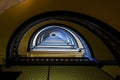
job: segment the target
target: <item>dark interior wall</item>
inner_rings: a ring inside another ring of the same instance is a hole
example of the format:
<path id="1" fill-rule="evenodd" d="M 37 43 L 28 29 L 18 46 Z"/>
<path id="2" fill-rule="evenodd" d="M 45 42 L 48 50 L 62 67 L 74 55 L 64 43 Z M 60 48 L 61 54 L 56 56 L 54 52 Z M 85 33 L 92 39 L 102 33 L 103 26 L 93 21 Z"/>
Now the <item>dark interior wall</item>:
<path id="1" fill-rule="evenodd" d="M 120 31 L 119 24 L 120 18 L 119 13 L 120 15 L 120 8 L 119 3 L 120 1 L 118 0 L 117 0 L 113 2 L 113 0 L 100 1 L 92 0 L 93 1 L 85 0 L 84 1 L 76 0 L 72 1 L 68 0 L 64 1 L 58 0 L 42 0 L 44 1 L 38 0 L 27 0 L 9 9 L 5 12 L 0 15 L 0 58 L 1 58 L 5 58 L 6 50 L 7 45 L 10 37 L 16 28 L 25 21 L 31 17 L 38 14 L 50 11 L 62 10 L 69 11 L 79 12 L 96 18 L 103 21 L 111 26 L 117 30 Z M 93 50 L 94 54 L 97 59 L 104 59 L 102 60 L 109 59 L 114 59 L 109 50 L 99 38 L 89 31 L 85 32 L 87 33 L 83 33 L 83 36 L 85 36 L 90 44 Z M 82 29 L 81 32 L 84 32 L 85 29 Z M 0 59 L 0 60 L 1 62 L 2 60 Z M 107 53 L 107 57 L 106 55 Z"/>

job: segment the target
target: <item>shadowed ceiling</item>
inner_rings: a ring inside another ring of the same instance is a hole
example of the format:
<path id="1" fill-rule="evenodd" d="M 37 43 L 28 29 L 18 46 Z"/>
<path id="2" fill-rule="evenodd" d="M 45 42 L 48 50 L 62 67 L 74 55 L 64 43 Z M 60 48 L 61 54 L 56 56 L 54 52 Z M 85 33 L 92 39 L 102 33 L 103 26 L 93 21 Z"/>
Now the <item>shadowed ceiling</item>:
<path id="1" fill-rule="evenodd" d="M 18 26 L 19 26 L 24 22 L 33 16 L 47 12 L 52 11 L 70 11 L 75 12 L 82 13 L 100 20 L 104 22 L 112 27 L 117 30 L 120 31 L 119 20 L 120 22 L 120 4 L 119 6 L 120 0 L 114 0 L 116 1 L 110 0 L 104 0 L 106 1 L 98 0 L 73 0 L 75 1 L 69 0 L 0 0 L 0 27 L 1 25 L 0 32 L 0 56 L 5 57 L 6 52 L 6 48 L 8 44 L 9 39 L 14 31 L 16 30 Z M 90 41 L 89 43 L 94 46 L 91 47 L 94 49 L 95 53 L 99 54 L 98 58 L 100 56 L 101 59 L 103 55 L 104 56 L 107 57 L 106 54 L 106 53 L 110 53 L 108 49 L 104 48 L 103 49 L 104 44 L 99 40 L 95 38 L 95 40 L 91 39 L 94 37 L 97 37 L 95 36 L 89 36 L 88 33 L 85 34 Z M 98 47 L 98 45 L 101 46 L 101 47 Z M 83 28 L 82 30 L 84 31 Z M 103 25 L 102 27 L 104 27 Z M 4 37 L 3 35 L 4 33 Z"/>
<path id="2" fill-rule="evenodd" d="M 0 15 L 2 13 L 11 7 L 25 0 L 0 0 Z"/>

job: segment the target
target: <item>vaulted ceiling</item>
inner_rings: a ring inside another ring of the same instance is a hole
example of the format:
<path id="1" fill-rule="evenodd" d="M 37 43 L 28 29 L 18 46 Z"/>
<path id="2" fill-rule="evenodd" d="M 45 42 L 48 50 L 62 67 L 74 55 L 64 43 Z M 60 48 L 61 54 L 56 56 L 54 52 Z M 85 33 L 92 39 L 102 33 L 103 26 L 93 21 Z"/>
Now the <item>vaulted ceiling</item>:
<path id="1" fill-rule="evenodd" d="M 85 1 L 74 0 L 74 2 L 72 1 L 67 0 L 63 1 L 59 0 L 0 0 L 0 14 L 1 14 L 6 11 L 8 10 L 8 12 L 11 11 L 7 9 L 12 8 L 14 8 L 16 5 L 23 6 L 24 6 L 25 9 L 23 9 L 23 11 L 26 10 L 26 12 L 29 8 L 29 10 L 33 10 L 33 9 L 37 11 L 38 10 L 42 12 L 43 12 L 43 9 L 51 10 L 55 9 L 60 10 L 58 9 L 63 10 L 69 10 L 76 11 L 81 13 L 85 13 L 86 14 L 97 18 L 107 23 L 119 31 L 120 31 L 119 24 L 120 18 L 119 13 L 120 15 L 120 7 L 119 5 L 120 1 L 118 0 L 114 1 L 112 0 L 98 1 L 100 0 L 95 1 L 97 0 L 83 0 Z M 24 8 L 18 7 L 20 8 L 17 8 L 18 10 Z M 24 3 L 21 5 L 20 4 L 22 2 Z M 39 8 L 39 9 L 37 8 L 38 6 Z M 32 14 L 31 12 L 30 14 Z M 36 8 L 38 9 L 35 9 Z"/>
<path id="2" fill-rule="evenodd" d="M 0 15 L 2 13 L 11 7 L 25 0 L 0 0 Z"/>
<path id="3" fill-rule="evenodd" d="M 120 20 L 120 4 L 119 6 L 120 0 L 114 0 L 116 1 L 110 0 L 77 0 L 71 1 L 73 0 L 0 0 L 0 47 L 1 45 L 0 52 L 0 56 L 5 56 L 7 44 L 8 44 L 9 39 L 16 28 L 18 27 L 24 22 L 33 16 L 47 12 L 52 11 L 58 11 L 60 10 L 65 11 L 69 11 L 81 13 L 85 14 L 100 20 L 104 22 L 112 27 L 117 30 L 120 31 L 120 24 L 119 26 Z M 99 41 L 98 39 L 98 43 L 96 39 L 96 43 L 95 45 L 95 41 L 91 39 L 92 38 L 94 38 L 90 36 L 88 36 L 88 38 L 90 37 L 90 40 L 92 41 L 91 44 L 93 44 L 96 52 L 95 53 L 102 55 L 101 53 L 108 53 L 110 52 L 106 50 L 99 50 L 102 51 L 104 52 L 100 52 L 97 50 L 101 48 L 95 47 L 98 45 Z M 103 46 L 103 43 L 99 44 L 99 45 Z M 104 27 L 103 25 L 102 27 Z M 3 35 L 4 33 L 4 37 Z M 88 35 L 87 33 L 86 35 Z M 104 47 L 103 49 L 105 49 Z"/>

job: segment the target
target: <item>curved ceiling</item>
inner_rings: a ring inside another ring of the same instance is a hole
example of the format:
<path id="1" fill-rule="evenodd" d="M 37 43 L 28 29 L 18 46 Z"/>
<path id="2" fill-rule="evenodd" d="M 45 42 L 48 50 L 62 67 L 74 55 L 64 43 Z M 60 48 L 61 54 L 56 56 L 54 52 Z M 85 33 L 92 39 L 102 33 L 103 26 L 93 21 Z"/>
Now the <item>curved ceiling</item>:
<path id="1" fill-rule="evenodd" d="M 114 28 L 118 31 L 120 31 L 119 23 L 120 19 L 120 4 L 119 6 L 120 1 L 118 0 L 115 1 L 111 0 L 100 1 L 92 0 L 83 0 L 85 1 L 78 0 L 74 0 L 74 2 L 71 0 L 37 0 L 0 0 L 0 27 L 1 25 L 0 34 L 0 46 L 1 44 L 0 53 L 2 53 L 0 56 L 4 56 L 6 52 L 6 48 L 10 37 L 17 27 L 27 20 L 31 17 L 39 14 L 51 11 L 60 11 L 58 10 L 67 11 L 71 11 L 85 14 L 91 16 L 100 20 L 106 23 Z M 4 37 L 3 35 L 4 33 Z M 89 35 L 88 37 L 90 37 Z M 22 1 L 24 2 L 21 2 Z"/>
<path id="2" fill-rule="evenodd" d="M 0 14 L 5 17 L 3 12 L 6 11 L 6 14 L 9 15 L 9 14 L 12 15 L 16 14 L 16 10 L 18 13 L 17 13 L 21 18 L 25 17 L 23 15 L 27 16 L 26 17 L 26 18 L 32 16 L 36 14 L 45 12 L 49 11 L 58 10 L 62 10 L 73 11 L 83 13 L 97 18 L 107 23 L 119 31 L 120 31 L 119 24 L 120 18 L 119 13 L 120 15 L 120 7 L 119 5 L 120 1 L 118 0 L 114 1 L 110 0 L 100 1 L 93 0 L 91 1 L 87 0 L 81 1 L 77 0 L 71 1 L 67 0 L 66 1 L 56 0 L 41 0 L 43 1 L 39 0 L 0 0 Z M 29 14 L 29 15 L 26 14 L 30 13 Z M 22 15 L 23 17 L 20 16 Z M 67 2 L 69 1 L 69 3 Z"/>
<path id="3" fill-rule="evenodd" d="M 24 0 L 0 0 L 0 14 L 1 14 L 7 10 L 8 9 L 15 5 L 16 5 Z"/>

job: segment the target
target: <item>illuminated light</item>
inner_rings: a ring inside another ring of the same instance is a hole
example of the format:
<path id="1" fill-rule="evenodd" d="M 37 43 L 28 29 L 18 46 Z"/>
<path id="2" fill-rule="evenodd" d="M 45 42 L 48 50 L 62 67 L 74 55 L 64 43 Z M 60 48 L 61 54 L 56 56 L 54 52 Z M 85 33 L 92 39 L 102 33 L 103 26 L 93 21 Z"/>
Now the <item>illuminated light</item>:
<path id="1" fill-rule="evenodd" d="M 45 28 L 44 28 L 35 34 L 35 35 L 32 39 L 31 41 L 30 48 L 31 51 L 80 51 L 83 47 L 81 42 L 77 36 L 78 36 L 76 33 L 71 30 L 67 28 L 65 28 L 61 26 L 57 26 L 53 25 L 55 26 L 49 26 Z"/>
<path id="2" fill-rule="evenodd" d="M 65 61 L 62 59 L 60 59 L 60 61 Z"/>
<path id="3" fill-rule="evenodd" d="M 50 61 L 54 61 L 54 59 L 50 59 Z"/>
<path id="4" fill-rule="evenodd" d="M 59 59 L 55 59 L 55 61 L 59 61 Z"/>
<path id="5" fill-rule="evenodd" d="M 49 61 L 49 59 L 46 59 L 46 61 Z"/>
<path id="6" fill-rule="evenodd" d="M 65 59 L 65 61 L 69 61 L 69 59 Z"/>
<path id="7" fill-rule="evenodd" d="M 40 59 L 35 59 L 36 61 L 40 61 Z"/>
<path id="8" fill-rule="evenodd" d="M 44 59 L 41 59 L 41 61 L 44 61 Z"/>
<path id="9" fill-rule="evenodd" d="M 73 59 L 70 59 L 70 61 L 73 61 Z"/>
<path id="10" fill-rule="evenodd" d="M 33 35 L 30 40 L 30 44 L 29 48 L 31 53 L 32 52 L 31 56 L 33 55 L 34 57 L 35 55 L 38 56 L 40 55 L 41 56 L 44 54 L 39 53 L 40 51 L 42 52 L 46 52 L 51 53 L 49 52 L 55 53 L 50 56 L 55 56 L 57 53 L 57 56 L 61 54 L 60 53 L 61 51 L 69 54 L 66 55 L 73 54 L 77 57 L 86 57 L 92 60 L 91 54 L 89 49 L 86 43 L 76 32 L 69 28 L 64 26 L 56 25 L 50 25 L 52 26 L 47 26 L 34 32 Z M 50 55 L 51 54 L 46 54 L 46 56 Z M 34 54 L 34 52 L 37 52 L 37 54 Z M 45 54 L 43 55 L 45 56 Z M 56 61 L 58 61 L 57 59 Z"/>

